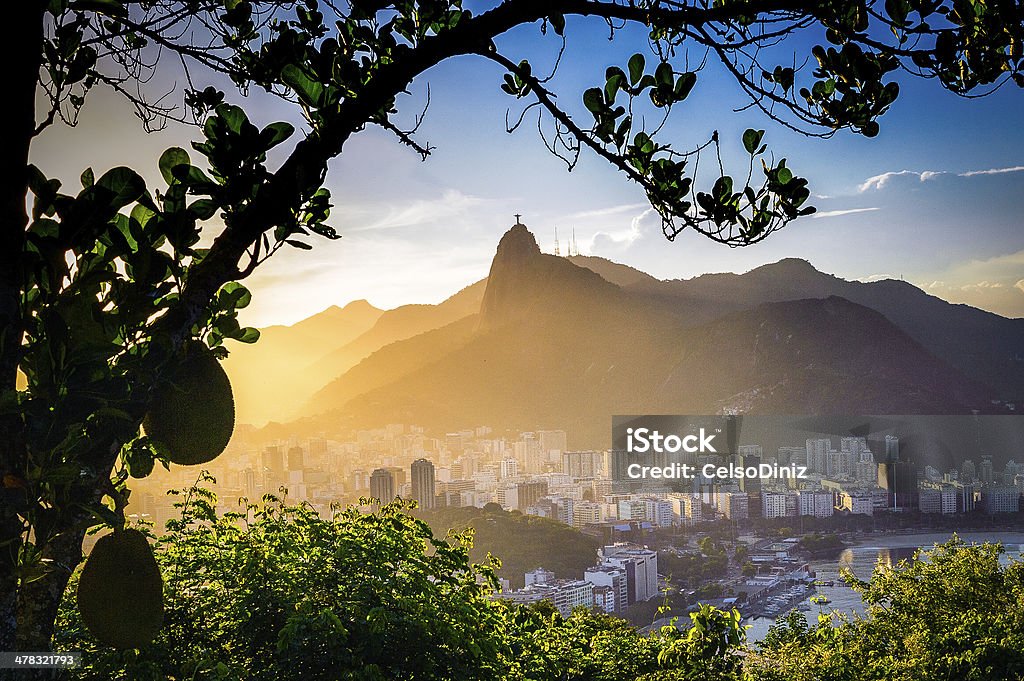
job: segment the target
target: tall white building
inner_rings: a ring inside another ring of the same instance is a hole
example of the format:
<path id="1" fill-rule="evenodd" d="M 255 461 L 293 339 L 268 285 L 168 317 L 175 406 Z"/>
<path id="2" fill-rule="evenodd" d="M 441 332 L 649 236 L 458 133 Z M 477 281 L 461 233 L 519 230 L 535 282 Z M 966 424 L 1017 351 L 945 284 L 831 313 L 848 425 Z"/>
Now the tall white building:
<path id="1" fill-rule="evenodd" d="M 919 510 L 923 513 L 931 513 L 951 515 L 956 513 L 957 509 L 957 493 L 955 489 L 950 487 L 941 489 L 931 488 L 927 488 L 919 490 Z"/>
<path id="2" fill-rule="evenodd" d="M 611 610 L 605 610 L 610 612 L 619 611 L 625 607 L 628 601 L 628 580 L 625 570 L 619 567 L 599 565 L 587 569 L 584 575 L 584 580 L 590 582 L 598 587 L 606 587 L 610 588 L 614 596 Z"/>
<path id="3" fill-rule="evenodd" d="M 648 600 L 659 595 L 657 572 L 657 552 L 626 543 L 615 543 L 617 544 L 602 547 L 599 551 L 602 565 L 621 568 L 625 571 L 627 579 L 627 604 Z"/>
<path id="4" fill-rule="evenodd" d="M 761 498 L 762 502 L 762 514 L 765 519 L 787 517 L 787 499 L 791 494 L 775 492 L 762 492 Z"/>
<path id="5" fill-rule="evenodd" d="M 831 449 L 831 440 L 828 438 L 822 438 L 812 439 L 810 438 L 806 440 L 806 462 L 811 471 L 817 473 L 822 474 L 826 474 L 828 453 Z"/>
<path id="6" fill-rule="evenodd" d="M 519 462 L 514 458 L 507 458 L 500 461 L 499 468 L 499 478 L 502 479 L 517 477 L 519 474 Z"/>
<path id="7" fill-rule="evenodd" d="M 799 514 L 802 516 L 810 516 L 823 518 L 830 517 L 834 514 L 834 498 L 832 492 L 820 490 L 804 490 L 799 492 Z"/>

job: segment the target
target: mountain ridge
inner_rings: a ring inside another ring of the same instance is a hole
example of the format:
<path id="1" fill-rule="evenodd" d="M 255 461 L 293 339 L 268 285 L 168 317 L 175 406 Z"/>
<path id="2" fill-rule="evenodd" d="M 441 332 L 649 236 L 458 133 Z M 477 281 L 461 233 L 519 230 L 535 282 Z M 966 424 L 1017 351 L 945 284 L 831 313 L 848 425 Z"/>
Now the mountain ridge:
<path id="1" fill-rule="evenodd" d="M 501 429 L 563 428 L 576 432 L 584 446 L 604 446 L 609 416 L 616 413 L 960 413 L 996 411 L 991 388 L 953 366 L 877 309 L 831 293 L 831 289 L 851 283 L 817 271 L 807 261 L 788 259 L 738 275 L 704 278 L 698 287 L 631 274 L 630 268 L 601 259 L 561 258 L 541 253 L 527 227 L 517 224 L 500 240 L 480 301 L 479 314 L 382 346 L 328 384 L 313 402 L 320 413 L 290 426 L 307 431 L 368 427 L 391 422 L 415 423 L 436 430 L 486 424 Z M 811 296 L 790 300 L 757 300 L 794 294 L 785 270 L 812 282 Z M 754 284 L 758 295 L 743 292 Z"/>

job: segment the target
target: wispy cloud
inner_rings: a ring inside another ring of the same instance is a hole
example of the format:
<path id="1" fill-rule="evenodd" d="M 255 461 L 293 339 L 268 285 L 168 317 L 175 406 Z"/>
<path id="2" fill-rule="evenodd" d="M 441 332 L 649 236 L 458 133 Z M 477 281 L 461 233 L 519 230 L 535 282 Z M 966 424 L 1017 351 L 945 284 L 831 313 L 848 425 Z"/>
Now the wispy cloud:
<path id="1" fill-rule="evenodd" d="M 437 198 L 413 200 L 403 205 L 386 207 L 374 206 L 366 206 L 359 209 L 348 209 L 351 222 L 354 213 L 376 216 L 369 221 L 346 228 L 346 232 L 356 232 L 404 227 L 435 223 L 461 216 L 494 200 L 468 195 L 456 189 L 447 189 Z"/>
<path id="2" fill-rule="evenodd" d="M 960 177 L 969 177 L 981 175 L 992 175 L 1009 173 L 1020 172 L 1024 171 L 1024 166 L 1012 166 L 1012 167 L 988 169 L 986 170 L 971 171 L 965 172 L 959 174 Z"/>
<path id="3" fill-rule="evenodd" d="M 642 209 L 649 208 L 649 204 L 645 203 L 631 203 L 578 212 L 567 215 L 564 219 L 575 219 L 598 218 Z"/>
<path id="4" fill-rule="evenodd" d="M 904 170 L 898 171 L 891 171 L 870 177 L 858 186 L 858 192 L 862 193 L 872 190 L 881 190 L 894 178 L 906 176 L 915 177 L 923 183 L 938 177 L 952 175 L 965 178 L 979 176 L 997 175 L 1020 172 L 1024 172 L 1024 166 L 1010 166 L 1007 167 L 958 172 L 929 170 L 919 171 Z"/>
<path id="5" fill-rule="evenodd" d="M 864 207 L 862 208 L 857 208 L 836 210 L 813 213 L 812 218 L 816 219 L 837 217 L 841 216 L 876 211 L 881 209 L 878 207 Z"/>

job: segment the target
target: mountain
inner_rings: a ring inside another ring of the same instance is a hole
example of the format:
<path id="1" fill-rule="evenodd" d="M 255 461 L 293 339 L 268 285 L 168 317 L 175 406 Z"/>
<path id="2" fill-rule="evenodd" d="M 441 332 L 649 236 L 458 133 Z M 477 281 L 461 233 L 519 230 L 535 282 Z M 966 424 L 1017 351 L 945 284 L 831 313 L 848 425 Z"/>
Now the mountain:
<path id="1" fill-rule="evenodd" d="M 465 345 L 472 337 L 479 323 L 479 315 L 470 315 L 440 328 L 424 332 L 402 342 L 391 343 L 373 353 L 364 361 L 360 362 L 316 392 L 306 405 L 305 413 L 319 413 L 326 406 L 344 405 L 350 400 L 368 391 L 383 387 L 433 362 L 438 358 Z"/>
<path id="2" fill-rule="evenodd" d="M 232 344 L 230 355 L 223 365 L 231 381 L 235 398 L 236 414 L 240 422 L 259 423 L 282 416 L 304 400 L 316 386 L 311 386 L 302 373 L 311 359 L 319 357 L 341 344 L 347 343 L 369 330 L 383 313 L 363 299 L 349 303 L 343 308 L 334 306 L 291 326 L 273 326 L 262 329 L 260 340 L 252 345 Z M 268 395 L 274 395 L 274 400 L 268 400 Z"/>
<path id="3" fill-rule="evenodd" d="M 719 312 L 746 309 L 767 302 L 838 296 L 878 311 L 932 353 L 964 373 L 994 389 L 993 397 L 1018 401 L 1024 398 L 1024 319 L 1010 319 L 965 305 L 949 303 L 903 281 L 887 280 L 872 282 L 847 281 L 818 271 L 805 260 L 785 259 L 776 263 L 760 267 L 744 274 L 709 274 L 687 280 L 645 282 L 628 287 L 676 300 L 682 308 L 703 310 L 694 317 L 704 317 L 709 309 Z"/>
<path id="4" fill-rule="evenodd" d="M 485 424 L 504 429 L 564 428 L 573 434 L 574 446 L 607 447 L 611 415 L 635 413 L 716 413 L 735 410 L 751 413 L 965 413 L 992 410 L 990 388 L 931 352 L 881 311 L 829 293 L 830 278 L 797 261 L 783 261 L 778 269 L 680 282 L 658 282 L 596 258 L 581 263 L 541 253 L 531 233 L 517 224 L 499 241 L 477 317 L 388 344 L 354 366 L 318 394 L 315 410 L 325 412 L 295 425 L 310 431 L 377 426 L 392 422 L 415 423 L 436 431 Z M 773 301 L 796 293 L 804 285 L 810 294 L 794 300 Z"/>
<path id="5" fill-rule="evenodd" d="M 655 287 L 663 283 L 654 277 L 637 269 L 596 256 L 585 256 L 575 255 L 567 258 L 570 263 L 593 271 L 609 282 L 621 287 Z"/>
<path id="6" fill-rule="evenodd" d="M 305 371 L 310 381 L 319 381 L 318 389 L 332 379 L 339 376 L 376 351 L 392 343 L 410 338 L 444 326 L 478 313 L 486 284 L 484 280 L 467 287 L 437 305 L 406 305 L 384 312 L 372 327 L 349 342 L 336 344 L 333 350 L 310 363 Z"/>

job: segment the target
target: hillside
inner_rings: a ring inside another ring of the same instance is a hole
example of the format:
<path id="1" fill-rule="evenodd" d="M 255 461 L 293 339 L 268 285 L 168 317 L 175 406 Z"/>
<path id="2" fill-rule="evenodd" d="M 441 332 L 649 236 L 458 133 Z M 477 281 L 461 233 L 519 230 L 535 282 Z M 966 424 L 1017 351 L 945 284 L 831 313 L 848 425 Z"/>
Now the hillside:
<path id="1" fill-rule="evenodd" d="M 736 410 L 748 413 L 963 413 L 991 410 L 990 389 L 938 358 L 877 311 L 836 296 L 756 305 L 721 314 L 714 321 L 697 324 L 671 304 L 673 297 L 625 289 L 568 260 L 541 253 L 527 228 L 517 225 L 500 241 L 487 283 L 478 324 L 457 325 L 395 343 L 366 358 L 319 396 L 316 403 L 325 416 L 305 421 L 304 427 L 370 427 L 392 422 L 416 423 L 437 431 L 482 424 L 507 429 L 565 428 L 576 435 L 574 446 L 607 447 L 611 415 L 625 413 L 717 413 Z"/>
<path id="2" fill-rule="evenodd" d="M 363 300 L 350 303 L 343 308 L 334 306 L 291 326 L 273 326 L 262 329 L 260 340 L 252 345 L 232 343 L 230 355 L 223 365 L 230 378 L 235 397 L 236 415 L 239 422 L 260 424 L 266 421 L 294 415 L 297 408 L 317 386 L 305 374 L 305 369 L 310 361 L 329 352 L 340 344 L 346 344 L 370 330 L 384 312 Z"/>

